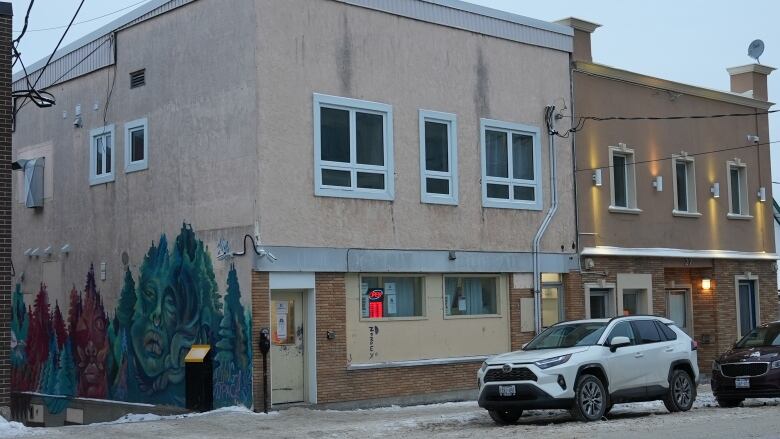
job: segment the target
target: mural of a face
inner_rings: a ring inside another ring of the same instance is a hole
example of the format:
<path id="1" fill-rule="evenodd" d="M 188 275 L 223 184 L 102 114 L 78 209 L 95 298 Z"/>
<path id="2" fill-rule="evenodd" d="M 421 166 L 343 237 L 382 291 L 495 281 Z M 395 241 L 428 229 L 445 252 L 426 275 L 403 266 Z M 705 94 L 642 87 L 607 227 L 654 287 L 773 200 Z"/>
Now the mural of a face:
<path id="1" fill-rule="evenodd" d="M 99 298 L 95 292 L 87 291 L 83 310 L 76 324 L 74 340 L 75 340 L 78 375 L 78 392 L 79 396 L 94 398 L 106 398 L 107 392 L 106 358 L 109 351 L 107 332 L 108 326 L 108 320 Z"/>
<path id="2" fill-rule="evenodd" d="M 133 346 L 139 365 L 147 377 L 154 378 L 159 377 L 165 373 L 170 355 L 170 342 L 176 330 L 178 319 L 175 297 L 172 287 L 165 285 L 167 279 L 155 277 L 140 280 L 139 295 L 140 312 L 137 312 L 131 328 Z"/>

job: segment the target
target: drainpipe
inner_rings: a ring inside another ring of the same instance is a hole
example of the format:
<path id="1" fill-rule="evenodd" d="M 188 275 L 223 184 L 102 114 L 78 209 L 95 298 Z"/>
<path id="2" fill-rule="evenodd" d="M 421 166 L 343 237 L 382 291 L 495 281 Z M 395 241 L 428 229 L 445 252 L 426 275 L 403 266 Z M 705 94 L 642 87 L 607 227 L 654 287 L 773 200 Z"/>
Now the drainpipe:
<path id="1" fill-rule="evenodd" d="M 549 141 L 549 155 L 550 169 L 551 191 L 551 206 L 537 232 L 533 242 L 533 248 L 534 304 L 534 311 L 535 329 L 536 335 L 540 333 L 542 328 L 541 309 L 540 267 L 539 256 L 541 241 L 543 236 L 558 208 L 556 159 L 554 137 L 554 123 L 555 119 L 553 115 L 555 108 L 554 106 L 549 106 L 545 108 L 545 117 L 548 131 Z"/>

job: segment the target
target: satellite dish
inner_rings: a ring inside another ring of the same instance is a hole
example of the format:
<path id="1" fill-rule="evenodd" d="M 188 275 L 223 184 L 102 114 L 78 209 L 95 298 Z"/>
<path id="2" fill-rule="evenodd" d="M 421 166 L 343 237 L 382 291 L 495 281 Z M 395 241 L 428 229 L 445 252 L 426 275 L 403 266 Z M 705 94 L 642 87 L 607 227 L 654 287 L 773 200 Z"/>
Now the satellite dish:
<path id="1" fill-rule="evenodd" d="M 763 40 L 757 39 L 750 43 L 748 50 L 748 55 L 755 60 L 760 64 L 759 57 L 763 54 L 765 46 Z"/>

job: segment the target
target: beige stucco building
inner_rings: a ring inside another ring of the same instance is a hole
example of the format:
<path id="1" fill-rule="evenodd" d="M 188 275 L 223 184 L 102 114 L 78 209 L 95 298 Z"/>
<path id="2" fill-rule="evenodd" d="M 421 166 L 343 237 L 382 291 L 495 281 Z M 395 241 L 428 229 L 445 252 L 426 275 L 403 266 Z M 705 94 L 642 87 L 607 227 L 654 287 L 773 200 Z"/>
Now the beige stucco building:
<path id="1" fill-rule="evenodd" d="M 573 61 L 574 109 L 576 117 L 676 117 L 738 114 L 742 116 L 656 120 L 586 120 L 575 136 L 575 169 L 581 273 L 569 276 L 567 311 L 570 318 L 633 314 L 656 314 L 671 318 L 700 343 L 699 358 L 703 373 L 708 373 L 711 360 L 757 324 L 777 319 L 776 260 L 773 227 L 772 188 L 767 110 L 774 104 L 767 102 L 766 77 L 775 69 L 757 64 L 728 68 L 732 90 L 723 92 L 661 79 L 596 63 L 591 58 L 590 35 L 599 25 L 572 18 L 560 21 L 575 28 Z"/>
<path id="2" fill-rule="evenodd" d="M 156 0 L 60 51 L 37 85 L 56 96 L 57 106 L 42 109 L 19 101 L 14 136 L 14 160 L 43 158 L 40 207 L 25 207 L 31 188 L 20 171 L 15 186 L 13 259 L 18 283 L 16 309 L 34 325 L 57 327 L 54 305 L 70 324 L 62 339 L 116 352 L 90 359 L 66 342 L 55 350 L 19 330 L 17 342 L 33 345 L 42 371 L 48 354 L 71 351 L 79 361 L 105 363 L 105 374 L 96 376 L 76 366 L 78 388 L 69 395 L 185 406 L 180 360 L 190 341 L 212 344 L 217 365 L 234 364 L 215 387 L 214 401 L 239 402 L 263 409 L 262 358 L 257 349 L 261 328 L 270 329 L 270 402 L 323 404 L 360 400 L 384 402 L 423 395 L 426 400 L 452 397 L 474 387 L 474 373 L 485 356 L 515 348 L 535 332 L 533 292 L 544 272 L 547 312 L 563 318 L 563 276 L 577 265 L 572 143 L 547 134 L 545 111 L 548 106 L 570 103 L 572 28 L 449 0 L 372 1 L 304 0 L 235 2 L 229 9 L 214 0 Z M 18 374 L 16 391 L 49 391 L 30 385 L 30 375 Z M 101 323 L 81 325 L 87 299 Z M 52 322 L 42 324 L 43 304 L 48 297 Z M 115 349 L 124 333 L 131 348 Z M 16 75 L 17 90 L 27 86 L 22 75 Z M 27 67 L 36 78 L 43 64 Z"/>

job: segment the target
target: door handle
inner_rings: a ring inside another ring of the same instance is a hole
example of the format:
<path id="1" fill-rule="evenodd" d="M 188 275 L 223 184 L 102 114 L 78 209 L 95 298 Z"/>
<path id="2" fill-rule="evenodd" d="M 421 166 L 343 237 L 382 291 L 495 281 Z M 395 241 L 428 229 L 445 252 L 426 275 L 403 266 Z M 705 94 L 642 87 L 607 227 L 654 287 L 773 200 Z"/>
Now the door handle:
<path id="1" fill-rule="evenodd" d="M 644 354 L 640 353 L 636 353 L 634 357 L 637 358 L 643 358 L 644 356 Z"/>
<path id="2" fill-rule="evenodd" d="M 674 348 L 672 347 L 667 347 L 665 350 L 665 352 L 673 352 L 674 350 Z"/>

